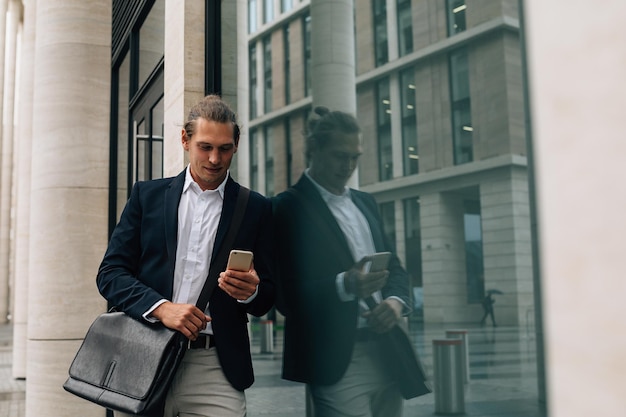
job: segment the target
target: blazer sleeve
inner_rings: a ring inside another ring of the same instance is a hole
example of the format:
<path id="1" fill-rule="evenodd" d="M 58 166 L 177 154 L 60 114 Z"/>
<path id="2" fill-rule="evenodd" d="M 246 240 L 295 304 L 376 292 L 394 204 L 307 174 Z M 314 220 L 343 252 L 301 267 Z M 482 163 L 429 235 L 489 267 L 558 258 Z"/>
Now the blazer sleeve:
<path id="1" fill-rule="evenodd" d="M 160 224 L 153 224 L 149 230 L 141 230 L 147 226 L 144 221 L 146 216 L 145 209 L 142 199 L 142 187 L 144 183 L 138 182 L 133 186 L 130 197 L 122 213 L 119 223 L 115 228 L 98 271 L 96 281 L 99 292 L 108 301 L 109 306 L 125 312 L 138 320 L 152 305 L 164 298 L 165 287 L 159 291 L 153 287 L 163 286 L 166 281 L 162 276 L 167 275 L 167 263 L 159 263 L 159 257 L 155 258 L 153 264 L 143 265 L 142 260 L 147 248 L 142 248 L 142 241 L 149 239 L 158 239 L 157 230 Z M 150 283 L 142 281 L 148 276 L 152 278 Z M 160 245 L 164 248 L 165 242 L 161 240 Z M 157 263 L 162 266 L 156 268 Z"/>

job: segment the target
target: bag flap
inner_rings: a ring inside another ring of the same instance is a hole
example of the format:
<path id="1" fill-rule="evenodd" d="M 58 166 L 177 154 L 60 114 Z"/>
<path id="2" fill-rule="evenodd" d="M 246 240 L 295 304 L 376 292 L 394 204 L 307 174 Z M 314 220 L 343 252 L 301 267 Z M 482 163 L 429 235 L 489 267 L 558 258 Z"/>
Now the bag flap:
<path id="1" fill-rule="evenodd" d="M 121 312 L 101 314 L 91 326 L 69 370 L 70 376 L 75 379 L 138 399 L 146 398 L 155 383 L 159 382 L 160 365 L 169 366 L 165 362 L 171 359 L 170 351 L 184 349 L 185 338 L 178 332 L 169 329 L 160 324 L 153 325 L 135 320 Z"/>

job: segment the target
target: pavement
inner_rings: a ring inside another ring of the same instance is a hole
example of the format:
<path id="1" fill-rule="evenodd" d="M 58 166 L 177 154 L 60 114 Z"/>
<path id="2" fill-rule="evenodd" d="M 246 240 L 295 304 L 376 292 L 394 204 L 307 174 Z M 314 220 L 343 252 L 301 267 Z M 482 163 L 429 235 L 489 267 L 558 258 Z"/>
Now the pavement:
<path id="1" fill-rule="evenodd" d="M 538 398 L 538 383 L 536 359 L 536 340 L 534 329 L 530 327 L 495 327 L 464 324 L 460 325 L 432 326 L 413 320 L 410 325 L 412 339 L 421 358 L 427 374 L 432 380 L 433 372 L 433 339 L 445 339 L 447 330 L 466 330 L 469 350 L 469 381 L 464 384 L 464 415 L 479 417 L 546 417 L 547 413 Z M 282 331 L 277 326 L 272 342 L 261 337 L 270 333 L 256 324 L 252 324 L 252 349 L 256 380 L 253 386 L 246 391 L 248 417 L 306 417 L 305 390 L 302 384 L 282 380 L 280 376 L 281 367 Z M 16 380 L 11 376 L 12 352 L 12 325 L 0 325 L 0 417 L 25 417 L 25 380 Z M 428 395 L 405 401 L 403 417 L 435 416 L 435 394 Z"/>

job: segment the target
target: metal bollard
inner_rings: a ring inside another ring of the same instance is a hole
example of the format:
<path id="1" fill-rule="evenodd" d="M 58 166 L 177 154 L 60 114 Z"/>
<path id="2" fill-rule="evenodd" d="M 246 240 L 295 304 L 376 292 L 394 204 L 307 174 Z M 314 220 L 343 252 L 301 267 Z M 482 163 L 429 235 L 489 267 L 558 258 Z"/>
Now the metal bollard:
<path id="1" fill-rule="evenodd" d="M 433 344 L 434 384 L 435 404 L 435 414 L 465 414 L 465 409 L 464 389 L 463 374 L 463 351 L 462 347 L 463 341 L 460 339 L 434 339 Z"/>
<path id="2" fill-rule="evenodd" d="M 446 330 L 446 338 L 457 338 L 463 340 L 463 371 L 464 369 L 463 378 L 465 384 L 469 383 L 470 379 L 470 374 L 469 351 L 469 346 L 468 331 L 463 329 L 455 329 L 451 330 Z"/>
<path id="3" fill-rule="evenodd" d="M 262 320 L 259 322 L 260 328 L 260 343 L 261 353 L 273 353 L 273 320 Z"/>

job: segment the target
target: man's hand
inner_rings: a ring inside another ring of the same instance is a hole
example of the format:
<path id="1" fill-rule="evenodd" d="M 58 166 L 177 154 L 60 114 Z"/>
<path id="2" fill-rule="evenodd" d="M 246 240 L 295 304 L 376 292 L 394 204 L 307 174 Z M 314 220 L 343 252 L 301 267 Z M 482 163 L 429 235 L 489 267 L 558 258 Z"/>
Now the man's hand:
<path id="1" fill-rule="evenodd" d="M 344 281 L 346 290 L 360 298 L 365 298 L 384 287 L 386 283 L 389 274 L 388 271 L 369 272 L 367 273 L 362 272 L 364 265 L 372 258 L 366 256 L 352 266 L 353 267 L 344 274 Z"/>
<path id="2" fill-rule="evenodd" d="M 181 304 L 173 303 L 168 301 L 158 306 L 150 315 L 162 322 L 167 327 L 180 332 L 191 340 L 196 340 L 200 331 L 205 329 L 211 318 L 205 315 L 199 308 L 194 305 L 188 304 Z"/>
<path id="3" fill-rule="evenodd" d="M 402 316 L 403 307 L 399 300 L 392 298 L 386 299 L 379 304 L 372 310 L 365 312 L 362 316 L 368 319 L 368 324 L 372 331 L 379 333 L 384 333 L 392 329 L 398 322 Z"/>
<path id="4" fill-rule="evenodd" d="M 260 281 L 259 277 L 254 269 L 254 265 L 252 265 L 250 270 L 246 272 L 228 269 L 224 272 L 221 273 L 218 279 L 218 286 L 224 291 L 232 297 L 238 300 L 243 301 L 247 299 L 254 294 Z"/>

